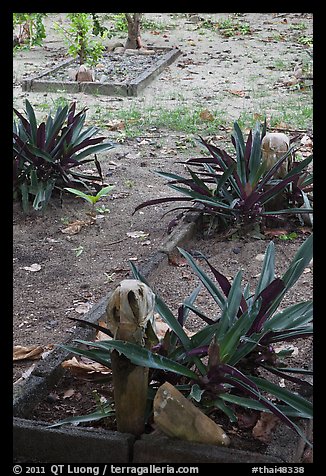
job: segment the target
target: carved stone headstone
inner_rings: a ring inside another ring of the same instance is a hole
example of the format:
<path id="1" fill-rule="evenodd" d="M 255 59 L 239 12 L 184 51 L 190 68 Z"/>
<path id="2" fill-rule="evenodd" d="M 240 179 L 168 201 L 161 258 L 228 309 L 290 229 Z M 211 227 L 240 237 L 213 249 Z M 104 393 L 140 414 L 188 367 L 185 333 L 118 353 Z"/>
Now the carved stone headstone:
<path id="1" fill-rule="evenodd" d="M 84 65 L 81 65 L 78 69 L 76 73 L 76 81 L 81 82 L 93 82 L 94 80 L 93 74 L 92 70 L 91 70 Z"/>
<path id="2" fill-rule="evenodd" d="M 290 139 L 286 134 L 282 133 L 266 133 L 266 134 L 262 141 L 262 158 L 266 165 L 266 170 L 270 170 L 275 163 L 288 151 L 290 144 Z M 274 176 L 274 178 L 283 178 L 287 174 L 289 170 L 289 166 L 291 162 L 291 156 L 289 156 L 283 163 L 278 170 Z"/>
<path id="3" fill-rule="evenodd" d="M 154 326 L 154 313 L 155 295 L 147 285 L 137 280 L 127 279 L 122 281 L 110 295 L 106 311 L 108 328 L 113 332 L 114 339 L 121 340 L 140 345 L 145 347 L 147 339 L 147 329 Z M 135 365 L 124 356 L 113 350 L 111 354 L 112 371 L 117 425 L 118 431 L 130 433 L 136 435 L 140 435 L 144 432 L 145 424 L 145 415 L 148 387 L 148 368 Z"/>

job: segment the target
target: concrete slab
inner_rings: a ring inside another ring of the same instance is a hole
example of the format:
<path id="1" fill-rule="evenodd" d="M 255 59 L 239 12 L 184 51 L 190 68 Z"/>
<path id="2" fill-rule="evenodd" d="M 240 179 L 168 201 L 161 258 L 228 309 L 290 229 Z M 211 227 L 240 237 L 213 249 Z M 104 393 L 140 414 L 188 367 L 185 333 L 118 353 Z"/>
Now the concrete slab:
<path id="1" fill-rule="evenodd" d="M 133 463 L 227 463 L 281 463 L 280 459 L 274 456 L 264 455 L 236 449 L 220 447 L 216 446 L 191 443 L 162 436 L 154 438 L 146 434 L 143 438 L 135 442 L 133 453 Z"/>
<path id="2" fill-rule="evenodd" d="M 14 460 L 18 462 L 27 462 L 32 461 L 54 463 L 130 463 L 131 451 L 134 441 L 134 436 L 129 434 L 123 434 L 118 432 L 95 429 L 66 427 L 60 428 L 49 428 L 47 423 L 15 418 L 13 435 L 14 443 Z"/>

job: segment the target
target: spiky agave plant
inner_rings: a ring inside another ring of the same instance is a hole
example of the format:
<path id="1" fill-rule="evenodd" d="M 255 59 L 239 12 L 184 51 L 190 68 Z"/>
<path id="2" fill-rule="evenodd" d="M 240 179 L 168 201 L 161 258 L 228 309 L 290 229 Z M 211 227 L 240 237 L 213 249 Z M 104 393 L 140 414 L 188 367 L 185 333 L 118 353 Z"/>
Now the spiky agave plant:
<path id="1" fill-rule="evenodd" d="M 87 189 L 92 187 L 99 191 L 103 186 L 103 179 L 99 162 L 96 158 L 89 158 L 94 154 L 112 148 L 113 144 L 109 142 L 102 143 L 106 137 L 93 137 L 98 133 L 99 129 L 95 127 L 84 128 L 87 108 L 83 108 L 80 112 L 76 113 L 76 103 L 58 107 L 53 118 L 50 113 L 46 120 L 38 125 L 33 107 L 26 98 L 26 117 L 15 108 L 14 111 L 19 120 L 13 124 L 13 161 L 14 197 L 22 200 L 23 210 L 28 211 L 30 198 L 33 198 L 33 209 L 39 210 L 45 207 L 49 201 L 54 189 L 63 190 L 64 187 L 83 187 Z M 89 162 L 94 162 L 98 175 L 90 175 L 78 170 L 80 166 Z"/>
<path id="2" fill-rule="evenodd" d="M 190 254 L 183 249 L 179 250 L 201 282 L 179 308 L 177 318 L 160 297 L 156 294 L 156 310 L 169 327 L 163 339 L 154 341 L 151 350 L 130 343 L 113 339 L 97 342 L 75 341 L 90 348 L 86 349 L 70 346 L 63 346 L 76 354 L 85 356 L 110 367 L 110 354 L 113 349 L 126 356 L 133 364 L 151 368 L 149 395 L 150 402 L 158 387 L 167 380 L 190 397 L 195 397 L 196 403 L 204 409 L 218 409 L 225 413 L 233 423 L 238 420 L 233 407 L 238 406 L 273 413 L 300 435 L 304 436 L 296 422 L 295 418 L 312 418 L 312 404 L 294 391 L 283 388 L 272 382 L 266 373 L 261 374 L 260 369 L 295 383 L 310 386 L 308 382 L 297 375 L 311 375 L 311 371 L 301 368 L 288 367 L 284 361 L 284 356 L 273 347 L 275 343 L 312 336 L 312 301 L 304 301 L 278 310 L 285 295 L 297 281 L 312 258 L 312 234 L 301 246 L 282 277 L 275 277 L 275 251 L 273 241 L 268 245 L 258 283 L 252 293 L 249 283 L 242 289 L 242 271 L 238 272 L 232 282 L 215 268 L 203 255 L 212 277 L 201 268 Z M 216 316 L 209 315 L 194 304 L 202 285 L 208 291 L 216 305 Z M 190 338 L 183 328 L 190 311 L 196 314 L 203 322 L 203 327 Z M 131 263 L 134 277 L 148 284 L 136 267 Z M 77 319 L 112 336 L 111 332 L 100 326 Z"/>
<path id="3" fill-rule="evenodd" d="M 210 157 L 193 158 L 183 162 L 189 175 L 188 177 L 175 174 L 156 171 L 157 174 L 169 180 L 167 184 L 170 188 L 182 194 L 177 196 L 153 199 L 142 203 L 135 208 L 134 213 L 144 207 L 169 202 L 192 202 L 183 209 L 189 209 L 195 204 L 200 204 L 200 209 L 206 215 L 220 218 L 227 226 L 233 225 L 248 228 L 256 223 L 260 223 L 263 217 L 271 216 L 282 217 L 295 214 L 312 213 L 309 202 L 305 201 L 305 207 L 298 207 L 297 204 L 302 194 L 302 176 L 303 172 L 312 160 L 312 155 L 291 168 L 283 178 L 279 179 L 274 178 L 278 171 L 294 151 L 293 146 L 268 170 L 262 156 L 261 144 L 266 132 L 266 122 L 261 126 L 258 122 L 245 141 L 242 132 L 236 121 L 231 138 L 236 151 L 236 156 L 232 157 L 225 151 L 201 138 L 200 140 L 210 153 Z M 288 208 L 266 210 L 266 204 L 273 201 L 282 191 L 290 191 L 295 189 L 295 196 L 292 192 L 292 201 L 288 201 Z M 309 176 L 310 186 L 313 179 Z"/>

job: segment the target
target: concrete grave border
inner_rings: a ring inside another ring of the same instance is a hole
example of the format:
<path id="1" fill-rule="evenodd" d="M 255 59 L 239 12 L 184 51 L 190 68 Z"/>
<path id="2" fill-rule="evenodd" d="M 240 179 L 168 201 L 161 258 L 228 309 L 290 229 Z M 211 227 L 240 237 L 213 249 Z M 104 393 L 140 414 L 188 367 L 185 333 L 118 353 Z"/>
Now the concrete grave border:
<path id="1" fill-rule="evenodd" d="M 133 435 L 100 429 L 70 427 L 50 428 L 46 422 L 32 420 L 28 418 L 39 401 L 46 396 L 63 373 L 61 362 L 69 357 L 70 353 L 62 348 L 57 348 L 50 353 L 35 368 L 28 379 L 14 387 L 13 414 L 14 462 L 83 463 L 279 463 L 299 463 L 305 448 L 304 441 L 283 424 L 278 425 L 265 454 L 188 442 L 169 438 L 162 435 L 144 435 L 138 440 Z M 164 242 L 158 251 L 154 252 L 140 270 L 146 278 L 157 272 L 168 264 L 168 260 L 177 252 L 177 247 L 184 246 L 195 234 L 201 225 L 201 211 L 194 211 L 187 214 Z M 104 317 L 108 295 L 103 298 L 84 316 L 85 321 L 96 322 Z M 95 330 L 78 325 L 73 335 L 66 340 L 66 344 L 74 339 L 93 339 Z M 312 422 L 304 420 L 300 426 L 310 440 L 312 432 Z"/>
<path id="2" fill-rule="evenodd" d="M 114 96 L 136 96 L 151 82 L 168 66 L 174 62 L 182 53 L 179 48 L 159 47 L 161 48 L 150 48 L 159 51 L 166 51 L 160 59 L 159 59 L 151 66 L 145 70 L 135 79 L 128 83 L 120 83 L 108 82 L 106 83 L 92 82 L 60 81 L 45 79 L 48 75 L 61 68 L 65 68 L 74 62 L 74 59 L 69 59 L 64 61 L 55 67 L 47 70 L 40 74 L 33 76 L 22 81 L 22 90 L 36 92 L 54 92 L 61 91 L 69 93 L 77 93 L 82 92 L 88 94 Z"/>

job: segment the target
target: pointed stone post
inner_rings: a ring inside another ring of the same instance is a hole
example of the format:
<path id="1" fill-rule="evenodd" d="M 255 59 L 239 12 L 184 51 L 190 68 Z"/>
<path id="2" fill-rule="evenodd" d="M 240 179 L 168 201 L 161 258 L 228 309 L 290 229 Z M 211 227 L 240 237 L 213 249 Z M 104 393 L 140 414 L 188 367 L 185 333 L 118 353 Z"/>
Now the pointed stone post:
<path id="1" fill-rule="evenodd" d="M 137 280 L 127 279 L 122 281 L 110 295 L 106 311 L 108 327 L 114 335 L 114 339 L 126 341 L 146 347 L 146 331 L 148 326 L 154 326 L 154 315 L 155 295 L 148 286 Z M 148 368 L 143 367 L 132 364 L 126 357 L 113 350 L 111 356 L 115 406 L 118 431 L 130 433 L 139 436 L 145 431 L 145 415 L 148 387 Z"/>

